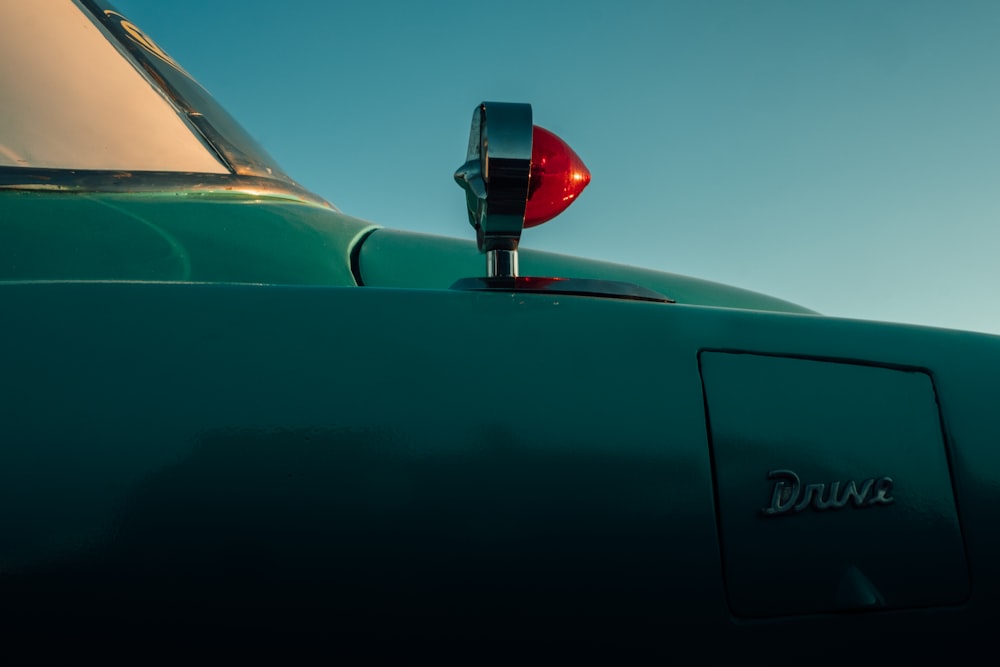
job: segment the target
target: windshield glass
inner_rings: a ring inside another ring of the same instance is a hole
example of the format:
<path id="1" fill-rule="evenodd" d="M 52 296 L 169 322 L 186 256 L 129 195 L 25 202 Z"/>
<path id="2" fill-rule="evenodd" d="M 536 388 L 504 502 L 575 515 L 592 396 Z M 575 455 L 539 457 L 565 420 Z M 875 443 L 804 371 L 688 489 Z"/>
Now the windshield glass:
<path id="1" fill-rule="evenodd" d="M 0 29 L 0 165 L 8 166 L 74 169 L 114 169 L 224 173 L 229 171 L 187 124 L 163 95 L 156 91 L 78 6 L 68 3 L 47 3 L 43 11 L 34 3 L 4 3 Z"/>
<path id="2" fill-rule="evenodd" d="M 109 5 L 95 0 L 75 0 L 67 3 L 46 3 L 43 11 L 34 3 L 5 3 L 0 11 L 0 170 L 10 168 L 146 172 L 174 172 L 246 176 L 277 180 L 298 188 L 275 162 L 195 80 L 136 26 Z"/>

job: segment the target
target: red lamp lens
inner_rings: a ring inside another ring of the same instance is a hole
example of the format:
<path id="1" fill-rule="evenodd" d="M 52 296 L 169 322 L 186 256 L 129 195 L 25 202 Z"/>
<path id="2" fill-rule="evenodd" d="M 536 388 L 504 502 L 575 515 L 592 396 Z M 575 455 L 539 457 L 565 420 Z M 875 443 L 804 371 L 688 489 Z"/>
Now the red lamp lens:
<path id="1" fill-rule="evenodd" d="M 534 126 L 528 196 L 525 212 L 524 227 L 532 227 L 548 221 L 559 214 L 568 207 L 589 183 L 591 178 L 590 173 L 579 157 L 566 143 L 553 133 L 541 127 Z"/>

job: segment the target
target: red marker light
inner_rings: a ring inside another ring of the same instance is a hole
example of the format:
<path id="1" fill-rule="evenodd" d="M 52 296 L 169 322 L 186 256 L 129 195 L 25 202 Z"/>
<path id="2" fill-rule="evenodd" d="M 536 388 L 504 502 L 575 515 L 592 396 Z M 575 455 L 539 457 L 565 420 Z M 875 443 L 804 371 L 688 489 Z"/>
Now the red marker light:
<path id="1" fill-rule="evenodd" d="M 544 128 L 533 126 L 532 150 L 528 192 L 524 221 L 524 228 L 536 226 L 555 217 L 568 207 L 590 182 L 591 176 L 589 171 L 575 152 L 560 138 Z"/>

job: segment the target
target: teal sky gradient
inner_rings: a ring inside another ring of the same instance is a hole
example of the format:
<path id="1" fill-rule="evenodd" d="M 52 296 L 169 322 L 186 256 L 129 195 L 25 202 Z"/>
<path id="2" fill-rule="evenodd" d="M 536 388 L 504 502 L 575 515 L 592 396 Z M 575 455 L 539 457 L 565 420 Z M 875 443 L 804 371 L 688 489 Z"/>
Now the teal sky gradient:
<path id="1" fill-rule="evenodd" d="M 453 172 L 463 162 L 472 110 L 482 100 L 531 102 L 536 123 L 561 135 L 588 164 L 594 179 L 577 203 L 555 221 L 525 232 L 521 245 L 687 274 L 772 294 L 834 316 L 914 323 L 1000 333 L 1000 83 L 1000 2 L 749 0 L 604 2 L 366 2 L 226 0 L 117 0 L 114 5 L 158 42 L 228 108 L 294 178 L 350 214 L 392 227 L 473 239 Z"/>

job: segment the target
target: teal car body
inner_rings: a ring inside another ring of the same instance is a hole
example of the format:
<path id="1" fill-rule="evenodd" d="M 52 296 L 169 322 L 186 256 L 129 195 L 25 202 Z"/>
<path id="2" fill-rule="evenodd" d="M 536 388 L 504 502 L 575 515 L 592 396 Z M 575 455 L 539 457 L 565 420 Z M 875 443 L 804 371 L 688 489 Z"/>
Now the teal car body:
<path id="1" fill-rule="evenodd" d="M 451 289 L 456 281 L 482 272 L 476 243 L 391 230 L 345 215 L 269 166 L 268 158 L 194 106 L 208 99 L 172 85 L 170 71 L 110 7 L 85 0 L 67 4 L 155 89 L 224 168 L 219 173 L 15 163 L 0 165 L 0 346 L 4 381 L 0 385 L 0 605 L 5 643 L 19 659 L 44 662 L 95 656 L 142 661 L 241 656 L 359 656 L 371 660 L 425 655 L 479 662 L 495 658 L 669 659 L 693 662 L 949 657 L 989 645 L 1000 587 L 996 510 L 1000 488 L 1000 421 L 996 417 L 1000 339 L 982 334 L 828 318 L 776 298 L 683 276 L 523 250 L 521 265 L 533 274 L 628 282 L 667 295 L 674 304 L 569 294 Z M 20 154 L 15 137 L 1 136 L 8 155 Z"/>

